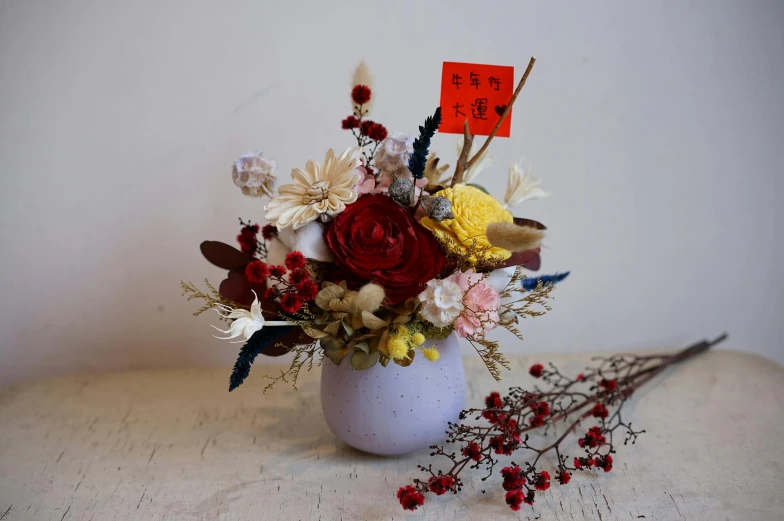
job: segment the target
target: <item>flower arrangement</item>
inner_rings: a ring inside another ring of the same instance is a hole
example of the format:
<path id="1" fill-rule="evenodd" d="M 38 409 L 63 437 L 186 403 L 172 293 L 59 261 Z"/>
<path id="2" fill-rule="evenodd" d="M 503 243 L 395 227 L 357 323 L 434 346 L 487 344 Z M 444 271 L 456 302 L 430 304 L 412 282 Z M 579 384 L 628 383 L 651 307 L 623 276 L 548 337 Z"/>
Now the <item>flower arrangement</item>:
<path id="1" fill-rule="evenodd" d="M 369 119 L 373 97 L 370 76 L 364 63 L 357 68 L 351 90 L 352 113 L 342 120 L 342 128 L 350 132 L 357 144 L 339 153 L 328 149 L 322 161 L 309 160 L 303 168 L 293 168 L 290 182 L 278 184 L 277 163 L 260 153 L 247 153 L 234 162 L 231 179 L 246 196 L 265 198 L 265 227 L 240 220 L 239 249 L 221 242 L 205 241 L 200 250 L 209 261 L 229 272 L 217 289 L 208 283 L 206 293 L 190 283 L 181 283 L 187 298 L 205 300 L 196 315 L 213 308 L 228 327 L 218 329 L 226 339 L 243 343 L 231 377 L 230 391 L 242 384 L 258 354 L 274 356 L 293 352 L 292 365 L 267 386 L 283 380 L 294 384 L 302 367 L 310 368 L 325 357 L 337 365 L 347 358 L 356 370 L 392 363 L 408 367 L 417 355 L 435 363 L 439 358 L 438 349 L 424 343 L 454 333 L 471 342 L 495 379 L 500 379 L 500 368 L 510 368 L 497 343 L 486 334 L 501 325 L 519 337 L 518 320 L 546 313 L 553 284 L 568 274 L 527 278 L 524 270 L 538 271 L 546 227 L 537 221 L 513 216 L 510 207 L 548 195 L 520 164 L 510 166 L 508 187 L 501 201 L 473 182 L 494 163 L 488 147 L 523 87 L 533 65 L 533 58 L 493 131 L 477 151 L 466 120 L 453 173 L 429 147 L 442 119 L 440 106 L 415 133 L 389 132 L 383 124 Z"/>

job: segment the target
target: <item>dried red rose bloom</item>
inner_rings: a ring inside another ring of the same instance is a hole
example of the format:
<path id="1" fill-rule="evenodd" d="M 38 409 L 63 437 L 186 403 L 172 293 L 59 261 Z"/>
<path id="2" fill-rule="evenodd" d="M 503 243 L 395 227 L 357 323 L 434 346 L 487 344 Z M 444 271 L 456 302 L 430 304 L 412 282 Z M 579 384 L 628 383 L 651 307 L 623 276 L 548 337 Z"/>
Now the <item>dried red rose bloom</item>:
<path id="1" fill-rule="evenodd" d="M 367 136 L 371 139 L 375 141 L 382 141 L 386 138 L 388 133 L 386 128 L 382 124 L 374 123 L 370 125 L 367 131 Z"/>
<path id="2" fill-rule="evenodd" d="M 281 307 L 283 311 L 290 314 L 297 313 L 302 307 L 302 301 L 299 296 L 292 293 L 287 293 L 281 296 Z"/>
<path id="3" fill-rule="evenodd" d="M 359 119 L 352 115 L 342 120 L 341 125 L 343 130 L 347 130 L 354 129 L 359 127 Z"/>
<path id="4" fill-rule="evenodd" d="M 454 484 L 454 479 L 452 476 L 444 475 L 439 476 L 433 476 L 429 479 L 428 484 L 429 490 L 437 495 L 442 495 L 451 489 Z"/>
<path id="5" fill-rule="evenodd" d="M 592 415 L 595 417 L 604 419 L 608 417 L 609 413 L 608 409 L 601 403 L 596 403 L 592 410 Z"/>
<path id="6" fill-rule="evenodd" d="M 524 494 L 521 489 L 515 489 L 507 492 L 505 498 L 506 502 L 510 507 L 513 511 L 519 511 L 523 502 L 525 498 Z"/>
<path id="7" fill-rule="evenodd" d="M 503 402 L 498 392 L 491 392 L 485 399 L 485 403 L 486 407 L 491 408 L 500 408 L 503 406 Z"/>
<path id="8" fill-rule="evenodd" d="M 483 457 L 480 446 L 476 442 L 471 442 L 462 449 L 462 454 L 467 457 L 468 457 L 477 462 L 479 462 Z"/>
<path id="9" fill-rule="evenodd" d="M 617 381 L 614 379 L 610 380 L 604 379 L 602 379 L 600 383 L 601 386 L 606 389 L 611 391 L 616 389 L 617 385 Z"/>
<path id="10" fill-rule="evenodd" d="M 399 500 L 402 507 L 407 510 L 416 510 L 417 506 L 422 506 L 424 502 L 424 496 L 414 487 L 410 485 L 399 488 L 397 493 L 397 497 Z"/>
<path id="11" fill-rule="evenodd" d="M 416 220 L 411 211 L 400 206 L 389 195 L 363 195 L 354 203 L 349 205 L 329 223 L 324 235 L 327 245 L 335 258 L 335 265 L 360 280 L 372 281 L 384 288 L 386 295 L 385 305 L 393 306 L 419 294 L 424 290 L 428 281 L 438 276 L 447 261 L 438 241 L 433 234 Z"/>
<path id="12" fill-rule="evenodd" d="M 609 472 L 612 470 L 613 460 L 612 456 L 608 454 L 604 456 L 601 455 L 596 457 L 596 466 L 604 470 L 604 472 Z"/>
<path id="13" fill-rule="evenodd" d="M 269 272 L 271 276 L 280 277 L 284 276 L 287 272 L 286 268 L 284 266 L 278 265 L 274 265 L 269 267 Z"/>
<path id="14" fill-rule="evenodd" d="M 292 251 L 287 254 L 285 258 L 285 264 L 288 269 L 293 270 L 297 268 L 305 268 L 307 260 L 301 252 L 297 251 Z"/>
<path id="15" fill-rule="evenodd" d="M 371 96 L 371 92 L 370 88 L 364 85 L 357 85 L 353 87 L 351 95 L 353 102 L 359 105 L 362 105 L 370 101 Z"/>
<path id="16" fill-rule="evenodd" d="M 570 473 L 565 471 L 560 471 L 556 476 L 557 481 L 562 485 L 565 485 L 569 483 L 571 479 L 571 475 Z"/>
<path id="17" fill-rule="evenodd" d="M 534 474 L 533 479 L 533 483 L 536 490 L 544 491 L 550 488 L 550 476 L 547 471 L 543 471 L 540 473 Z"/>
<path id="18" fill-rule="evenodd" d="M 305 301 L 313 301 L 316 297 L 319 291 L 318 286 L 314 282 L 310 280 L 306 280 L 296 286 L 297 294 Z"/>
<path id="19" fill-rule="evenodd" d="M 305 281 L 310 280 L 310 275 L 306 270 L 299 268 L 295 268 L 290 271 L 289 276 L 289 280 L 292 284 L 297 285 Z"/>
<path id="20" fill-rule="evenodd" d="M 262 237 L 266 240 L 271 240 L 277 235 L 278 231 L 275 226 L 271 224 L 267 224 L 261 229 Z"/>
<path id="21" fill-rule="evenodd" d="M 542 364 L 537 363 L 537 364 L 532 365 L 529 370 L 529 372 L 533 377 L 538 378 L 542 376 L 542 373 L 544 368 Z"/>
<path id="22" fill-rule="evenodd" d="M 259 260 L 254 260 L 247 265 L 245 269 L 245 276 L 251 283 L 260 284 L 264 282 L 269 274 L 268 266 L 263 262 Z"/>

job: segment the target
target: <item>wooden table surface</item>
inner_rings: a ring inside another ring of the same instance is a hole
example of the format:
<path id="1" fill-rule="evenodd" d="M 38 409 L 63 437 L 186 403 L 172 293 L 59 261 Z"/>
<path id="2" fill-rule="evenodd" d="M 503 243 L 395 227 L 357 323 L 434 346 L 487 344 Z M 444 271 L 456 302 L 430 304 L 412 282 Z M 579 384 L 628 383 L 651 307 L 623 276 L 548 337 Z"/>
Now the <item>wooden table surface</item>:
<path id="1" fill-rule="evenodd" d="M 0 520 L 307 520 L 446 519 L 637 520 L 784 520 L 784 368 L 754 355 L 720 351 L 707 354 L 674 369 L 638 393 L 627 413 L 636 426 L 648 429 L 635 446 L 619 447 L 614 470 L 608 474 L 581 473 L 568 486 L 553 485 L 534 505 L 514 514 L 504 503 L 499 477 L 485 483 L 473 478 L 460 495 L 428 496 L 424 507 L 413 513 L 402 511 L 394 496 L 398 487 L 409 482 L 426 454 L 389 460 L 364 454 L 336 442 L 321 416 L 318 392 L 318 371 L 303 376 L 299 392 L 283 386 L 263 397 L 258 366 L 245 386 L 228 395 L 229 369 L 139 371 L 58 379 L 0 390 Z M 479 404 L 488 391 L 532 383 L 525 370 L 535 361 L 553 361 L 564 370 L 578 372 L 590 357 L 584 354 L 513 358 L 514 371 L 498 386 L 474 357 L 466 359 L 470 406 Z"/>

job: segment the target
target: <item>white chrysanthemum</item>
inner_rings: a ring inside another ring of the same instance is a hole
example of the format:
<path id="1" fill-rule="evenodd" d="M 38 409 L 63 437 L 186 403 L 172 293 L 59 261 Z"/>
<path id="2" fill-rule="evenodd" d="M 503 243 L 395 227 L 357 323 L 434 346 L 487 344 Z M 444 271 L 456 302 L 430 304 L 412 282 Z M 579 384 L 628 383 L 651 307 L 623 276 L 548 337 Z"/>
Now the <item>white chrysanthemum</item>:
<path id="1" fill-rule="evenodd" d="M 375 157 L 375 164 L 382 174 L 390 176 L 399 176 L 406 175 L 410 176 L 408 169 L 408 164 L 410 156 L 413 152 L 413 144 L 416 138 L 412 135 L 400 132 L 395 132 L 381 143 Z"/>
<path id="2" fill-rule="evenodd" d="M 509 171 L 508 186 L 505 193 L 504 199 L 506 206 L 513 206 L 527 200 L 544 198 L 550 195 L 537 186 L 542 182 L 531 177 L 531 169 L 524 169 L 522 160 L 518 163 L 510 165 Z"/>
<path id="3" fill-rule="evenodd" d="M 437 327 L 444 327 L 451 326 L 456 318 L 460 315 L 464 308 L 463 301 L 464 292 L 456 282 L 449 280 L 432 279 L 427 284 L 427 288 L 419 296 L 419 300 L 423 303 L 423 307 L 418 314 L 425 320 L 431 323 Z"/>
<path id="4" fill-rule="evenodd" d="M 211 326 L 229 337 L 215 337 L 220 339 L 229 340 L 243 335 L 244 339 L 232 343 L 239 343 L 247 341 L 252 337 L 254 333 L 266 326 L 283 326 L 292 324 L 285 321 L 265 321 L 257 295 L 254 290 L 254 300 L 249 311 L 244 309 L 234 309 L 228 306 L 221 304 L 217 304 L 218 310 L 218 314 L 225 318 L 233 320 L 228 330 L 223 330 L 215 326 Z"/>
<path id="5" fill-rule="evenodd" d="M 276 180 L 277 171 L 275 161 L 265 157 L 262 153 L 252 152 L 245 154 L 234 161 L 232 172 L 232 178 L 235 185 L 242 189 L 243 194 L 255 197 L 266 195 L 272 198 L 274 195 L 274 187 Z"/>
<path id="6" fill-rule="evenodd" d="M 360 173 L 357 169 L 360 165 L 359 148 L 349 148 L 338 157 L 331 148 L 326 154 L 323 165 L 311 160 L 307 162 L 305 170 L 297 168 L 292 170 L 293 183 L 280 186 L 278 196 L 270 201 L 265 207 L 267 221 L 276 225 L 279 230 L 291 226 L 296 230 L 319 218 L 331 218 L 344 210 L 347 205 L 357 200 L 357 192 L 353 189 L 360 177 Z"/>
<path id="7" fill-rule="evenodd" d="M 471 183 L 481 172 L 489 168 L 495 163 L 495 158 L 489 153 L 489 149 L 485 149 L 481 156 L 468 168 L 463 172 L 463 182 L 467 184 Z M 474 140 L 468 155 L 467 160 L 471 160 L 478 151 L 481 146 Z M 459 158 L 462 153 L 464 142 L 464 138 L 459 138 L 457 144 L 457 157 Z"/>

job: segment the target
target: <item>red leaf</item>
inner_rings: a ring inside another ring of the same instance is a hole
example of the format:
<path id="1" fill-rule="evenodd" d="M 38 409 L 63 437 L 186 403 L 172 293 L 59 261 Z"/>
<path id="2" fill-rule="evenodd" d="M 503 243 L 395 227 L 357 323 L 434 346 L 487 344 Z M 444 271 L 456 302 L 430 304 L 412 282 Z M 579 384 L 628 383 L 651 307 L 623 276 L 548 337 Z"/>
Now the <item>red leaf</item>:
<path id="1" fill-rule="evenodd" d="M 532 227 L 538 230 L 547 230 L 546 226 L 539 222 L 531 219 L 515 217 L 513 217 L 514 223 L 520 226 L 527 226 Z"/>
<path id="2" fill-rule="evenodd" d="M 231 270 L 238 267 L 246 265 L 254 259 L 236 248 L 227 244 L 217 241 L 203 241 L 200 246 L 201 252 L 208 261 L 217 266 L 224 269 Z"/>
<path id="3" fill-rule="evenodd" d="M 496 269 L 520 265 L 525 268 L 532 271 L 539 271 L 541 264 L 541 258 L 539 254 L 540 249 L 532 250 L 520 252 L 513 252 L 511 257 L 496 267 Z"/>

